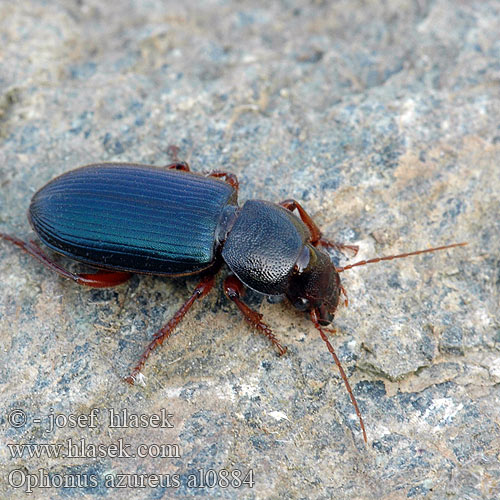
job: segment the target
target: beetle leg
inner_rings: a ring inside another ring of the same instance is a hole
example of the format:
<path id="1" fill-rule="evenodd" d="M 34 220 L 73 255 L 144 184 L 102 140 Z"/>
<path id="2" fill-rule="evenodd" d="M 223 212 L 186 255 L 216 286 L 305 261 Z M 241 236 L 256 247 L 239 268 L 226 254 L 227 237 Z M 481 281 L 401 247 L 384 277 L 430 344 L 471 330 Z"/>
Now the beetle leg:
<path id="1" fill-rule="evenodd" d="M 190 172 L 190 169 L 189 164 L 183 161 L 175 161 L 163 167 L 166 169 L 171 169 L 183 171 L 188 172 Z"/>
<path id="2" fill-rule="evenodd" d="M 112 287 L 125 282 L 133 275 L 129 272 L 115 271 L 98 271 L 95 273 L 72 273 L 62 267 L 48 257 L 38 246 L 35 242 L 31 241 L 26 242 L 16 237 L 4 233 L 0 233 L 0 237 L 12 243 L 39 261 L 46 267 L 64 277 L 72 280 L 79 284 L 97 288 Z"/>
<path id="3" fill-rule="evenodd" d="M 213 287 L 215 282 L 215 273 L 204 277 L 197 286 L 189 298 L 179 309 L 170 320 L 170 321 L 154 334 L 153 339 L 146 348 L 129 376 L 124 379 L 133 386 L 144 365 L 152 352 L 157 346 L 162 344 L 171 334 L 175 328 L 192 306 L 196 300 L 205 297 Z"/>
<path id="4" fill-rule="evenodd" d="M 335 242 L 322 238 L 321 237 L 318 243 L 322 246 L 328 248 L 333 248 L 345 254 L 345 250 L 349 250 L 353 252 L 353 258 L 357 254 L 359 250 L 359 246 L 355 245 L 349 245 L 341 243 Z"/>
<path id="5" fill-rule="evenodd" d="M 300 203 L 295 200 L 291 199 L 287 199 L 279 203 L 279 205 L 293 212 L 296 208 L 298 212 L 301 219 L 308 228 L 311 234 L 311 243 L 315 246 L 320 242 L 322 234 L 320 230 L 310 216 L 300 204 Z"/>
<path id="6" fill-rule="evenodd" d="M 243 283 L 234 275 L 229 275 L 224 281 L 224 291 L 227 297 L 235 303 L 249 323 L 261 333 L 267 337 L 277 349 L 280 356 L 286 353 L 287 348 L 282 346 L 279 342 L 269 326 L 266 323 L 262 322 L 262 314 L 259 313 L 253 310 L 240 300 L 244 292 Z"/>
<path id="7" fill-rule="evenodd" d="M 237 192 L 238 192 L 239 186 L 239 182 L 237 178 L 234 174 L 222 171 L 213 171 L 208 174 L 208 177 L 221 178 L 223 177 L 225 182 L 232 186 L 235 190 Z"/>
<path id="8" fill-rule="evenodd" d="M 341 293 L 343 294 L 345 299 L 344 302 L 345 307 L 348 307 L 348 298 L 347 293 L 345 289 L 342 284 L 339 284 Z"/>
<path id="9" fill-rule="evenodd" d="M 279 205 L 291 211 L 297 209 L 298 212 L 301 219 L 308 228 L 311 234 L 311 243 L 315 246 L 319 245 L 324 247 L 333 248 L 342 252 L 346 249 L 353 251 L 355 256 L 360 248 L 355 245 L 348 245 L 341 243 L 333 242 L 322 237 L 322 233 L 310 216 L 300 204 L 300 203 L 293 199 L 289 199 L 279 203 Z"/>
<path id="10" fill-rule="evenodd" d="M 233 187 L 237 193 L 239 187 L 239 182 L 235 174 L 217 170 L 204 174 L 209 177 L 220 178 L 224 178 L 224 181 Z M 173 162 L 165 166 L 164 168 L 178 170 L 187 172 L 191 171 L 189 166 L 187 162 L 182 161 L 178 160 L 175 154 Z"/>
<path id="11" fill-rule="evenodd" d="M 171 163 L 164 166 L 165 169 L 171 169 L 183 171 L 190 172 L 190 168 L 187 162 L 179 160 L 178 156 L 180 149 L 177 145 L 171 145 L 167 147 L 167 152 L 171 159 Z"/>
<path id="12" fill-rule="evenodd" d="M 170 156 L 173 162 L 169 164 L 163 168 L 179 170 L 190 172 L 190 168 L 188 163 L 179 160 L 178 155 L 180 150 L 179 146 L 171 145 L 167 149 L 167 151 Z M 221 178 L 223 177 L 225 182 L 232 186 L 237 192 L 239 187 L 239 182 L 235 174 L 217 170 L 204 174 L 208 176 L 208 177 Z"/>
<path id="13" fill-rule="evenodd" d="M 239 187 L 239 182 L 235 174 L 221 171 L 213 171 L 205 175 L 209 176 L 207 177 L 221 178 L 223 177 L 225 182 L 232 186 L 237 192 Z M 174 161 L 163 168 L 178 170 L 187 172 L 191 171 L 189 166 L 187 162 L 181 161 Z"/>

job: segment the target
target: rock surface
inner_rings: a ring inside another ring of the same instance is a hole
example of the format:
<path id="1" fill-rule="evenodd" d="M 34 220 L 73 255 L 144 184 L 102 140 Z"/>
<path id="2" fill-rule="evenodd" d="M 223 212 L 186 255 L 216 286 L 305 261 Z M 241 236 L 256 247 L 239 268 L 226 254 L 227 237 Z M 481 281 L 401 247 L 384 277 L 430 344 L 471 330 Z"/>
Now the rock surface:
<path id="1" fill-rule="evenodd" d="M 194 170 L 224 169 L 235 173 L 241 182 L 240 199 L 300 200 L 327 236 L 361 246 L 356 260 L 460 241 L 470 242 L 464 248 L 346 271 L 341 277 L 349 296 L 349 307 L 338 309 L 332 342 L 343 363 L 364 417 L 369 443 L 365 447 L 353 407 L 324 343 L 304 315 L 250 293 L 247 302 L 261 312 L 289 352 L 280 359 L 264 338 L 252 332 L 219 288 L 194 308 L 171 339 L 151 357 L 145 369 L 146 385 L 131 387 L 121 381 L 152 335 L 176 310 L 197 283 L 195 278 L 173 280 L 138 276 L 114 290 L 88 290 L 61 279 L 5 242 L 0 242 L 0 454 L 0 497 L 40 499 L 78 498 L 369 499 L 431 498 L 492 499 L 500 498 L 500 331 L 499 327 L 500 169 L 500 8 L 497 1 L 287 1 L 257 4 L 251 1 L 173 2 L 29 1 L 3 0 L 0 5 L 0 231 L 31 237 L 25 214 L 32 194 L 53 177 L 79 165 L 101 161 L 129 161 L 161 165 L 168 162 L 167 147 L 175 143 Z M 15 444 L 67 445 L 84 443 L 84 457 L 50 457 L 39 447 L 39 456 L 15 456 Z M 110 410 L 165 418 L 148 420 L 145 427 L 111 428 Z M 125 451 L 146 457 L 116 457 L 120 441 Z M 192 482 L 204 470 L 206 486 Z M 341 265 L 349 261 L 334 253 Z"/>

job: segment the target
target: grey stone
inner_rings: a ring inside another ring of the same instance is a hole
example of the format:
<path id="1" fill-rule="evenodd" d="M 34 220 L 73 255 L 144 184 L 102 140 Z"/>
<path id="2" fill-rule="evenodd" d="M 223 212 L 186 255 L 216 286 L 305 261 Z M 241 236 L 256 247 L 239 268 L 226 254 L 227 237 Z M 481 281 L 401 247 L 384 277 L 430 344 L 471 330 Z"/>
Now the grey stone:
<path id="1" fill-rule="evenodd" d="M 280 359 L 265 339 L 253 332 L 218 287 L 186 317 L 175 334 L 151 356 L 144 370 L 147 385 L 131 387 L 122 381 L 155 331 L 169 319 L 197 283 L 196 277 L 171 280 L 142 275 L 112 290 L 88 290 L 61 279 L 5 242 L 0 242 L 0 498 L 27 498 L 25 479 L 48 481 L 48 487 L 34 486 L 29 499 L 92 498 L 358 499 L 443 498 L 496 499 L 500 497 L 499 433 L 500 411 L 499 262 L 500 232 L 500 8 L 495 0 L 460 2 L 448 0 L 425 1 L 251 2 L 96 1 L 21 2 L 3 0 L 0 4 L 0 231 L 32 238 L 25 214 L 32 194 L 52 178 L 75 167 L 98 161 L 130 161 L 161 165 L 168 162 L 167 147 L 175 143 L 194 171 L 229 170 L 241 180 L 240 200 L 295 198 L 302 203 L 327 236 L 361 246 L 355 260 L 468 240 L 467 247 L 349 270 L 340 275 L 349 297 L 349 307 L 338 308 L 332 342 L 346 370 L 363 415 L 369 440 L 365 447 L 352 404 L 324 343 L 308 319 L 284 303 L 274 304 L 250 294 L 249 299 L 289 351 Z M 82 440 L 89 445 L 85 458 L 14 457 L 9 444 L 66 444 Z M 109 428 L 109 408 L 139 415 L 172 414 L 173 427 Z M 197 488 L 190 481 L 202 468 L 213 481 L 211 470 L 254 475 L 254 486 Z M 116 458 L 109 447 L 94 459 L 91 446 L 117 444 L 121 438 L 134 451 L 141 444 L 162 445 L 168 457 Z M 69 415 L 89 415 L 93 407 L 99 409 L 97 426 L 69 426 Z M 48 415 L 59 415 L 61 427 L 47 431 Z M 104 482 L 125 473 L 126 488 Z M 160 480 L 150 474 L 162 474 L 163 485 L 143 487 L 139 482 Z M 354 261 L 332 253 L 339 265 Z M 81 266 L 57 259 L 75 271 Z"/>

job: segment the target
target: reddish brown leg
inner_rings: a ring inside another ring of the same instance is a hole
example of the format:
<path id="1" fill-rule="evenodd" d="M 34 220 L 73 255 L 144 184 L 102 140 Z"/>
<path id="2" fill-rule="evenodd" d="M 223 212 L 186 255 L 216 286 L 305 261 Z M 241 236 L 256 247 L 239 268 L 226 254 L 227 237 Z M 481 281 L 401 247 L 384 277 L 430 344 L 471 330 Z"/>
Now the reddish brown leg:
<path id="1" fill-rule="evenodd" d="M 81 285 L 98 288 L 111 287 L 121 284 L 128 280 L 132 275 L 131 273 L 118 271 L 98 271 L 95 273 L 71 273 L 50 259 L 38 246 L 35 242 L 31 241 L 26 242 L 16 237 L 4 233 L 0 233 L 0 237 L 12 243 L 42 263 L 46 267 L 64 277 L 72 280 Z"/>
<path id="2" fill-rule="evenodd" d="M 365 429 L 363 420 L 356 400 L 354 396 L 347 377 L 339 360 L 332 346 L 324 332 L 324 329 L 319 325 L 317 312 L 313 309 L 310 313 L 311 320 L 319 332 L 322 339 L 326 344 L 329 351 L 332 355 L 334 361 L 338 368 L 342 378 L 344 382 L 348 392 L 352 403 L 354 407 L 359 420 L 365 443 L 367 443 L 367 437 Z"/>
<path id="3" fill-rule="evenodd" d="M 179 160 L 178 156 L 180 148 L 174 145 L 170 145 L 167 149 L 168 153 L 172 159 L 172 163 L 168 164 L 163 168 L 179 170 L 183 171 L 190 172 L 190 166 L 185 162 Z M 203 173 L 209 177 L 220 178 L 224 178 L 224 181 L 233 187 L 237 192 L 239 187 L 239 182 L 235 174 L 217 170 L 207 173 Z"/>
<path id="4" fill-rule="evenodd" d="M 261 333 L 267 337 L 277 349 L 280 356 L 286 353 L 287 348 L 282 346 L 277 339 L 268 325 L 262 321 L 262 314 L 258 313 L 247 306 L 246 304 L 241 301 L 241 298 L 244 294 L 244 286 L 236 276 L 232 275 L 226 278 L 224 282 L 224 291 L 227 297 L 235 303 L 249 323 Z"/>
<path id="5" fill-rule="evenodd" d="M 322 329 L 323 331 L 328 333 L 334 335 L 338 333 L 337 329 L 333 328 L 328 328 L 323 326 Z"/>
<path id="6" fill-rule="evenodd" d="M 221 171 L 212 171 L 204 174 L 208 177 L 220 178 L 224 178 L 224 181 L 233 187 L 237 192 L 239 188 L 239 182 L 235 174 Z M 177 161 L 172 163 L 165 166 L 164 168 L 171 169 L 179 170 L 183 171 L 190 172 L 190 168 L 187 162 Z"/>
<path id="7" fill-rule="evenodd" d="M 181 171 L 190 172 L 190 168 L 189 166 L 186 162 L 180 161 L 175 161 L 165 166 L 164 168 L 169 169 L 179 170 Z"/>
<path id="8" fill-rule="evenodd" d="M 291 211 L 297 208 L 297 210 L 301 219 L 308 228 L 311 234 L 311 243 L 315 246 L 320 242 L 322 234 L 320 230 L 309 215 L 300 204 L 300 203 L 292 199 L 288 199 L 281 202 L 278 204 Z"/>
<path id="9" fill-rule="evenodd" d="M 152 352 L 157 346 L 162 344 L 171 334 L 175 328 L 192 306 L 196 300 L 205 297 L 213 287 L 215 282 L 215 274 L 203 278 L 197 286 L 188 300 L 184 303 L 170 320 L 170 321 L 154 334 L 153 338 L 149 345 L 146 347 L 137 364 L 133 369 L 130 375 L 124 380 L 133 385 L 141 371 L 146 361 Z"/>
<path id="10" fill-rule="evenodd" d="M 345 250 L 348 250 L 353 252 L 353 258 L 357 254 L 359 250 L 359 246 L 355 245 L 349 245 L 341 243 L 335 242 L 322 238 L 321 237 L 319 241 L 319 245 L 320 245 L 327 248 L 333 248 L 345 254 Z"/>
<path id="11" fill-rule="evenodd" d="M 300 203 L 292 199 L 281 201 L 280 205 L 292 211 L 296 208 L 301 219 L 308 228 L 311 234 L 311 243 L 315 246 L 319 245 L 324 247 L 333 248 L 342 252 L 347 249 L 351 250 L 356 255 L 360 247 L 353 245 L 347 245 L 340 243 L 333 242 L 322 237 L 322 233 L 310 216 L 300 204 Z"/>
<path id="12" fill-rule="evenodd" d="M 180 148 L 174 145 L 170 145 L 167 149 L 167 153 L 171 158 L 172 162 L 166 165 L 164 168 L 169 169 L 179 170 L 183 171 L 190 172 L 190 168 L 187 162 L 179 160 L 178 155 Z"/>
<path id="13" fill-rule="evenodd" d="M 237 178 L 234 174 L 222 171 L 213 171 L 208 174 L 209 177 L 222 178 L 224 178 L 224 181 L 230 185 L 234 188 L 236 192 L 238 192 L 239 186 L 239 182 Z"/>
<path id="14" fill-rule="evenodd" d="M 345 307 L 348 307 L 348 298 L 347 293 L 343 285 L 339 284 L 341 293 L 343 294 L 345 298 L 344 303 Z"/>

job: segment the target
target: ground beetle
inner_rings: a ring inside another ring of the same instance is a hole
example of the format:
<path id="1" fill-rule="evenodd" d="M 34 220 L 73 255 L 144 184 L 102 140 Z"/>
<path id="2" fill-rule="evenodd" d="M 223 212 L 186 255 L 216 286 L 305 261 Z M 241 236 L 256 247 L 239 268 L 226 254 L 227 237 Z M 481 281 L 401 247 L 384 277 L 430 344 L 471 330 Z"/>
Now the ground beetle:
<path id="1" fill-rule="evenodd" d="M 339 273 L 357 266 L 465 245 L 460 243 L 363 261 L 337 268 L 322 247 L 357 253 L 358 247 L 326 240 L 312 219 L 296 200 L 288 200 L 275 204 L 265 201 L 249 200 L 240 208 L 237 203 L 238 181 L 233 174 L 217 171 L 206 174 L 191 173 L 187 163 L 177 160 L 177 147 L 170 147 L 176 161 L 164 167 L 158 167 L 126 163 L 108 163 L 89 165 L 66 173 L 52 180 L 34 195 L 28 213 L 30 223 L 42 242 L 52 250 L 101 270 L 92 274 L 73 274 L 46 256 L 35 242 L 0 233 L 0 237 L 11 242 L 62 276 L 91 287 L 109 287 L 123 283 L 136 273 L 176 277 L 201 273 L 202 279 L 192 294 L 167 324 L 156 333 L 126 380 L 133 384 L 138 378 L 147 359 L 156 346 L 165 341 L 197 299 L 204 297 L 213 287 L 216 274 L 225 262 L 232 273 L 224 280 L 224 292 L 237 306 L 251 325 L 270 340 L 281 356 L 286 352 L 260 314 L 249 307 L 241 300 L 245 286 L 268 296 L 285 296 L 296 309 L 306 311 L 334 359 L 346 386 L 359 420 L 365 442 L 367 438 L 361 415 L 344 371 L 325 333 L 334 316 L 342 293 L 347 306 L 346 293 L 340 281 Z"/>

